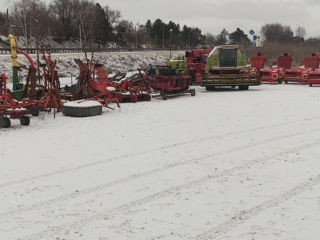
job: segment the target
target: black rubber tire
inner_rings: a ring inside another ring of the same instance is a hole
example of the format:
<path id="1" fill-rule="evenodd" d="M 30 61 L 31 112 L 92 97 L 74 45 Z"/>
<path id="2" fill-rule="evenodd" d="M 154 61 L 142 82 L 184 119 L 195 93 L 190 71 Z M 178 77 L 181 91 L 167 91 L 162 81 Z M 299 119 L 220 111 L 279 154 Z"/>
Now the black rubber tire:
<path id="1" fill-rule="evenodd" d="M 285 81 L 285 84 L 288 84 L 288 81 Z"/>
<path id="2" fill-rule="evenodd" d="M 22 124 L 20 125 L 27 126 L 30 124 L 30 118 L 27 116 L 23 116 L 20 118 L 20 122 Z"/>
<path id="3" fill-rule="evenodd" d="M 39 109 L 35 109 L 31 111 L 32 116 L 36 116 L 35 117 L 39 116 L 40 112 Z"/>
<path id="4" fill-rule="evenodd" d="M 239 88 L 239 90 L 248 90 L 249 88 L 249 86 L 247 85 L 240 85 Z"/>
<path id="5" fill-rule="evenodd" d="M 282 84 L 282 80 L 279 79 L 278 82 L 280 84 Z"/>
<path id="6" fill-rule="evenodd" d="M 167 100 L 167 95 L 165 94 L 162 95 L 163 100 Z"/>
<path id="7" fill-rule="evenodd" d="M 192 89 L 190 90 L 191 96 L 195 96 L 196 94 L 195 89 Z"/>
<path id="8" fill-rule="evenodd" d="M 312 84 L 309 84 L 310 87 L 312 87 Z"/>
<path id="9" fill-rule="evenodd" d="M 2 127 L 5 128 L 10 128 L 11 126 L 11 121 L 8 117 L 4 117 L 2 121 Z"/>

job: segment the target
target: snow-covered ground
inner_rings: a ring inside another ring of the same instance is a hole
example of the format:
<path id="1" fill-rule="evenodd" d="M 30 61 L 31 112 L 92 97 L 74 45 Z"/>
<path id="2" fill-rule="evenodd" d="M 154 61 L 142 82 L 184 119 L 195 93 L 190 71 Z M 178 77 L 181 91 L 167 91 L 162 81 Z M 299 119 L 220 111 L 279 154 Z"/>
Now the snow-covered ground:
<path id="1" fill-rule="evenodd" d="M 151 64 L 165 64 L 170 58 L 170 51 L 153 51 L 147 52 L 118 52 L 98 53 L 94 53 L 93 58 L 94 61 L 103 64 L 106 69 L 108 73 L 112 73 L 116 72 L 125 73 L 129 71 L 133 71 L 139 68 L 144 68 Z M 85 60 L 85 53 L 75 53 L 73 54 L 51 54 L 52 61 L 57 60 L 56 68 L 60 77 L 77 77 L 79 74 L 79 69 L 77 65 L 74 61 L 75 58 L 79 58 Z M 9 55 L 0 55 L 0 73 L 6 73 L 9 80 L 10 81 L 12 77 L 11 56 Z M 29 68 L 29 63 L 23 55 L 19 54 L 18 57 L 18 62 L 22 69 L 20 75 L 21 79 L 25 79 L 27 75 L 27 70 L 25 70 Z M 171 51 L 171 56 L 174 60 L 184 55 L 184 51 Z M 32 54 L 31 56 L 36 63 L 36 55 Z M 91 53 L 88 53 L 88 58 L 91 59 Z M 40 54 L 40 59 L 42 56 Z"/>
<path id="2" fill-rule="evenodd" d="M 14 122 L 12 128 L 0 130 L 0 239 L 11 239 L 124 240 L 161 239 L 165 240 L 214 239 L 246 240 L 250 239 L 317 239 L 320 234 L 320 127 L 318 123 L 320 119 L 320 88 L 294 85 L 263 85 L 247 91 L 224 91 L 208 92 L 197 86 L 195 98 L 188 95 L 170 98 L 166 102 L 160 99 L 134 104 L 121 104 L 121 111 L 106 110 L 102 116 L 81 119 L 65 117 L 60 114 L 55 118 L 47 114 L 32 119 L 30 127 L 23 127 Z"/>

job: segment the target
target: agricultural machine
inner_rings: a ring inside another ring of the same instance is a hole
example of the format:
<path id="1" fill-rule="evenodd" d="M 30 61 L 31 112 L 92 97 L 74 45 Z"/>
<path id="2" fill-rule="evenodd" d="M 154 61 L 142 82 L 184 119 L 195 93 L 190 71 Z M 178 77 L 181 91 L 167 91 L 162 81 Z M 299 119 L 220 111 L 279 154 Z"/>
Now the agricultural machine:
<path id="1" fill-rule="evenodd" d="M 277 60 L 277 63 L 271 67 L 262 69 L 262 75 L 261 79 L 263 82 L 276 83 L 282 83 L 282 81 L 285 75 L 285 71 L 291 68 L 292 60 L 292 56 L 288 56 L 288 54 L 284 54 L 284 56 L 279 56 Z"/>
<path id="2" fill-rule="evenodd" d="M 147 74 L 147 80 L 151 88 L 152 88 L 156 91 L 158 91 L 164 100 L 167 100 L 167 95 L 189 93 L 193 96 L 195 96 L 195 89 L 190 89 L 190 76 L 183 74 L 175 68 L 170 66 L 162 66 L 159 65 L 155 66 L 151 66 L 146 70 Z"/>
<path id="3" fill-rule="evenodd" d="M 23 51 L 17 49 L 14 37 L 10 34 L 9 36 L 11 48 L 12 65 L 13 73 L 13 88 L 12 95 L 15 99 L 23 102 L 25 107 L 33 111 L 51 111 L 52 108 L 57 109 L 58 113 L 62 108 L 59 89 L 60 86 L 57 71 L 55 70 L 56 62 L 51 60 L 50 53 L 47 57 L 44 53 L 42 58 L 43 62 L 41 65 L 39 60 L 38 63 L 38 70 L 35 64 L 30 55 Z M 25 56 L 29 62 L 30 66 L 28 72 L 24 85 L 19 79 L 18 74 L 19 68 L 17 61 L 17 52 Z"/>
<path id="4" fill-rule="evenodd" d="M 207 59 L 206 69 L 206 73 L 201 79 L 201 86 L 206 87 L 207 90 L 212 90 L 219 86 L 229 86 L 234 87 L 239 86 L 239 90 L 248 90 L 250 85 L 251 86 L 261 85 L 261 81 L 256 69 L 248 70 L 245 66 L 245 62 L 243 57 L 240 51 L 236 45 L 224 45 L 215 47 L 210 53 Z M 256 56 L 260 58 L 255 58 L 254 61 L 260 68 L 262 61 L 264 65 L 264 56 Z"/>
<path id="5" fill-rule="evenodd" d="M 285 70 L 284 80 L 286 84 L 289 82 L 296 82 L 301 84 L 305 84 L 308 83 L 308 74 L 312 71 L 313 71 L 319 67 L 319 56 L 314 54 L 311 55 L 313 56 L 309 56 L 305 57 L 303 64 L 299 67 Z"/>
<path id="6" fill-rule="evenodd" d="M 241 69 L 240 72 L 242 74 L 247 74 L 254 75 L 258 78 L 261 78 L 261 71 L 263 68 L 265 63 L 266 57 L 260 53 L 259 52 L 257 56 L 252 56 L 250 59 L 250 61 L 249 68 Z"/>
<path id="7" fill-rule="evenodd" d="M 24 104 L 14 99 L 12 93 L 7 88 L 6 83 L 7 79 L 5 74 L 1 74 L 3 75 L 0 75 L 0 127 L 7 128 L 11 127 L 11 120 L 9 119 L 19 119 L 21 124 L 21 125 L 28 126 L 30 122 L 30 118 L 26 115 L 29 113 L 27 109 L 25 107 L 24 109 Z"/>
<path id="8" fill-rule="evenodd" d="M 16 48 L 16 43 L 14 38 L 10 33 L 9 37 L 11 50 L 13 77 L 13 87 L 11 92 L 7 87 L 7 79 L 5 74 L 2 74 L 0 78 L 0 104 L 1 126 L 4 127 L 10 127 L 11 123 L 10 119 L 19 119 L 22 125 L 29 125 L 31 119 L 26 115 L 30 114 L 34 116 L 38 116 L 40 111 L 49 111 L 53 108 L 59 112 L 61 109 L 61 104 L 59 88 L 59 81 L 55 66 L 56 62 L 52 62 L 49 56 L 42 55 L 44 63 L 40 65 L 38 61 L 38 70 L 31 57 L 27 53 Z M 20 68 L 17 62 L 17 53 L 23 54 L 28 59 L 30 66 L 28 70 L 28 74 L 25 80 L 25 84 L 19 79 L 18 72 Z M 40 71 L 40 66 L 42 70 L 42 74 Z"/>
<path id="9" fill-rule="evenodd" d="M 205 76 L 206 64 L 206 60 L 212 49 L 194 49 L 196 50 L 192 50 L 186 51 L 185 57 L 187 62 L 186 73 L 191 76 L 191 81 L 194 82 L 199 83 L 201 82 L 201 78 L 204 74 Z"/>
<path id="10" fill-rule="evenodd" d="M 147 81 L 147 77 L 139 68 L 138 72 L 129 77 L 124 76 L 116 81 L 112 81 L 110 85 L 116 89 L 118 93 L 120 102 L 129 102 L 146 101 L 150 101 L 151 99 L 149 83 Z"/>
<path id="11" fill-rule="evenodd" d="M 310 87 L 314 85 L 319 85 L 320 83 L 320 69 L 316 69 L 314 70 L 309 72 L 308 75 L 308 83 Z"/>
<path id="12" fill-rule="evenodd" d="M 191 77 L 191 82 L 194 83 L 200 83 L 201 81 L 201 77 L 206 74 L 205 73 L 206 67 L 206 62 L 208 54 L 210 53 L 212 49 L 195 49 L 191 50 L 187 50 L 185 54 L 185 58 L 182 60 L 171 60 L 167 62 L 167 65 L 173 67 L 182 72 L 183 72 Z"/>
<path id="13" fill-rule="evenodd" d="M 119 103 L 124 102 L 151 101 L 151 98 L 149 89 L 145 82 L 146 76 L 140 71 L 128 78 L 123 75 L 115 81 L 115 79 L 109 78 L 107 72 L 104 70 L 103 65 L 90 61 L 84 62 L 78 59 L 74 59 L 80 69 L 80 73 L 77 84 L 73 86 L 65 88 L 65 93 L 63 93 L 63 98 L 70 100 L 77 100 L 82 99 L 95 100 L 101 103 L 103 106 L 108 107 L 108 103 L 116 103 L 118 107 L 120 107 Z"/>

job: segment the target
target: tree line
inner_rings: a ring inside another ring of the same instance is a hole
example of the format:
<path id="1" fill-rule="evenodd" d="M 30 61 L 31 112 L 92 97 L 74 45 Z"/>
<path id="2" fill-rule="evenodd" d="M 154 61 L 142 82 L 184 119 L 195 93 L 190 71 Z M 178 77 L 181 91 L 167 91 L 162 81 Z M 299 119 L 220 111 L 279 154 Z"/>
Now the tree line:
<path id="1" fill-rule="evenodd" d="M 149 20 L 143 24 L 138 24 L 122 18 L 120 11 L 112 9 L 108 6 L 102 6 L 93 0 L 54 0 L 49 3 L 39 0 L 17 0 L 12 2 L 8 12 L 4 12 L 0 13 L 0 34 L 5 35 L 9 32 L 22 37 L 25 48 L 34 45 L 35 36 L 38 36 L 40 43 L 45 39 L 61 43 L 68 41 L 81 42 L 82 47 L 114 47 L 139 48 L 143 47 L 158 48 L 193 48 L 201 46 L 208 47 L 225 44 L 238 44 L 244 47 L 248 47 L 252 45 L 252 41 L 248 35 L 242 29 L 238 28 L 234 31 L 229 33 L 225 28 L 220 33 L 216 35 L 209 33 L 203 34 L 199 27 L 191 27 L 170 21 L 167 23 L 158 18 L 154 21 Z M 301 44 L 302 43 L 319 44 L 319 39 L 313 38 L 305 40 L 306 32 L 305 28 L 300 26 L 293 31 L 290 26 L 284 25 L 280 23 L 274 23 L 270 24 L 265 24 L 260 31 L 265 42 L 277 42 Z"/>
<path id="2" fill-rule="evenodd" d="M 8 17 L 5 12 L 0 13 L 0 33 L 6 35 L 9 31 L 14 33 L 17 36 L 23 37 L 25 46 L 30 46 L 36 35 L 41 39 L 51 37 L 54 41 L 62 43 L 66 41 L 72 41 L 81 40 L 83 46 L 89 47 L 93 45 L 99 46 L 107 46 L 111 44 L 114 47 L 126 47 L 133 48 L 148 47 L 165 48 L 174 47 L 178 48 L 195 47 L 201 44 L 205 44 L 205 38 L 200 29 L 196 27 L 182 26 L 172 21 L 165 23 L 160 18 L 153 22 L 149 20 L 144 24 L 136 24 L 131 21 L 122 18 L 120 11 L 111 9 L 109 6 L 102 6 L 98 3 L 92 0 L 55 0 L 48 4 L 40 0 L 18 0 L 13 2 L 10 7 Z"/>

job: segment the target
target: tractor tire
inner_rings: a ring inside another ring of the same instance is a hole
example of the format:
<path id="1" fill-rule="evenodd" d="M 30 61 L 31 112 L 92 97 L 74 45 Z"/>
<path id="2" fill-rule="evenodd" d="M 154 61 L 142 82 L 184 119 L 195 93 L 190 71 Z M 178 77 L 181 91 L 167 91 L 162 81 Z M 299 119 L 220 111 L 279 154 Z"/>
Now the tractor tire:
<path id="1" fill-rule="evenodd" d="M 309 84 L 310 87 L 312 87 L 312 84 Z"/>
<path id="2" fill-rule="evenodd" d="M 288 84 L 288 81 L 285 81 L 285 84 Z"/>
<path id="3" fill-rule="evenodd" d="M 280 78 L 278 81 L 278 84 L 282 84 L 282 80 Z"/>
<path id="4" fill-rule="evenodd" d="M 35 109 L 31 111 L 32 116 L 36 116 L 35 117 L 39 116 L 40 112 L 39 109 Z"/>
<path id="5" fill-rule="evenodd" d="M 240 85 L 239 88 L 239 90 L 248 90 L 249 88 L 249 86 L 247 85 Z"/>
<path id="6" fill-rule="evenodd" d="M 30 118 L 27 116 L 23 116 L 20 118 L 20 122 L 22 124 L 20 125 L 27 126 L 30 124 Z"/>
<path id="7" fill-rule="evenodd" d="M 4 117 L 2 121 L 2 123 L 1 123 L 3 128 L 10 128 L 11 126 L 11 121 L 8 117 Z"/>
<path id="8" fill-rule="evenodd" d="M 195 96 L 196 94 L 195 89 L 192 89 L 190 90 L 191 96 Z"/>

